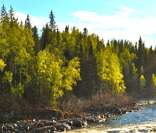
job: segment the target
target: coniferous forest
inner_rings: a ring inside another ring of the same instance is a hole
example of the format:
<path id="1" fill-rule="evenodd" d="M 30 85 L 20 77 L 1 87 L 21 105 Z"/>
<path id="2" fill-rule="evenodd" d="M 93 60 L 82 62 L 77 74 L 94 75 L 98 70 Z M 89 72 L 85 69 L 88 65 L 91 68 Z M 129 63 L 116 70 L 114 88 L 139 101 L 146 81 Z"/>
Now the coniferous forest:
<path id="1" fill-rule="evenodd" d="M 149 48 L 145 47 L 145 43 L 142 37 L 138 38 L 138 42 L 134 43 L 128 40 L 112 40 L 106 41 L 98 36 L 99 35 L 89 33 L 87 27 L 82 31 L 75 27 L 66 26 L 63 31 L 60 31 L 55 20 L 55 16 L 52 11 L 49 14 L 49 21 L 42 29 L 41 33 L 36 26 L 32 26 L 31 19 L 28 14 L 25 22 L 19 22 L 18 18 L 15 18 L 13 7 L 8 10 L 3 5 L 1 9 L 0 26 L 0 110 L 16 110 L 21 109 L 23 105 L 27 107 L 31 106 L 36 107 L 48 107 L 64 109 L 63 105 L 67 99 L 89 99 L 102 94 L 108 94 L 112 97 L 123 95 L 129 97 L 141 98 L 156 97 L 156 49 L 151 47 Z M 109 99 L 105 99 L 105 100 L 109 101 Z"/>

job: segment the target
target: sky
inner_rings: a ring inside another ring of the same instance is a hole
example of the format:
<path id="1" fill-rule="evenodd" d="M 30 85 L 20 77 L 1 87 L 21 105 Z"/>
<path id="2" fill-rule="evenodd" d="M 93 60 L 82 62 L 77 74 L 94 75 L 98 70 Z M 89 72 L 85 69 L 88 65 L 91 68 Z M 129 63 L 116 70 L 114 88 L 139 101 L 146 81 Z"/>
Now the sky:
<path id="1" fill-rule="evenodd" d="M 106 41 L 109 39 L 126 39 L 134 42 L 138 41 L 139 37 L 141 36 L 145 42 L 146 46 L 151 46 L 156 47 L 156 10 L 155 6 L 156 4 L 156 0 L 99 0 L 0 0 L 1 7 L 4 4 L 8 10 L 11 5 L 14 8 L 16 17 L 18 17 L 20 21 L 24 21 L 27 15 L 29 13 L 32 25 L 36 25 L 40 30 L 49 20 L 48 16 L 51 9 L 54 13 L 56 22 L 60 30 L 63 30 L 66 25 L 69 25 L 70 27 L 75 26 L 82 30 L 86 27 L 88 29 L 89 33 L 93 33 L 97 34 Z"/>

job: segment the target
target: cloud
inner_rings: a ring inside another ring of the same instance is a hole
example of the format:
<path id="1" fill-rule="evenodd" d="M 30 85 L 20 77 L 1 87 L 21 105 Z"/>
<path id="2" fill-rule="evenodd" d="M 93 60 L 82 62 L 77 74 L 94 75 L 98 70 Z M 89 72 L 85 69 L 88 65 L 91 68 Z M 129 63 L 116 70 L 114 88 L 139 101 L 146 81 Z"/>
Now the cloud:
<path id="1" fill-rule="evenodd" d="M 30 15 L 30 21 L 32 25 L 33 26 L 37 26 L 41 31 L 42 27 L 50 20 L 46 17 L 40 16 L 34 16 Z M 25 22 L 25 20 L 27 16 L 27 14 L 20 12 L 15 12 L 15 17 L 18 18 L 19 23 L 20 21 Z"/>
<path id="2" fill-rule="evenodd" d="M 83 28 L 87 27 L 90 33 L 95 33 L 97 34 L 106 41 L 112 39 L 126 39 L 131 41 L 134 42 L 138 41 L 138 40 L 141 35 L 144 40 L 145 40 L 146 46 L 151 46 L 152 44 L 155 48 L 156 40 L 154 37 L 156 37 L 156 25 L 155 27 L 156 21 L 156 16 L 149 16 L 143 17 L 134 15 L 138 12 L 135 9 L 124 6 L 120 6 L 114 13 L 110 15 L 106 14 L 99 14 L 95 12 L 89 11 L 77 11 L 71 14 L 75 21 L 63 22 L 57 22 L 58 26 L 60 30 L 63 30 L 66 25 L 69 25 L 70 27 L 74 26 L 80 28 L 80 30 L 83 30 Z M 44 25 L 49 21 L 48 17 L 38 16 L 34 16 L 30 15 L 30 19 L 33 26 L 35 25 L 37 26 L 40 31 Z M 27 14 L 20 12 L 16 12 L 15 15 L 19 20 L 24 22 L 26 18 Z"/>
<path id="3" fill-rule="evenodd" d="M 135 9 L 124 6 L 121 6 L 117 12 L 116 14 L 122 16 L 128 16 L 133 13 L 137 12 L 136 11 Z"/>
<path id="4" fill-rule="evenodd" d="M 135 9 L 123 6 L 111 15 L 103 14 L 102 15 L 95 12 L 87 11 L 77 11 L 72 14 L 73 17 L 77 19 L 77 23 L 75 23 L 75 26 L 77 26 L 81 28 L 87 27 L 91 33 L 92 32 L 93 32 L 101 36 L 104 40 L 113 39 L 127 39 L 134 42 L 138 41 L 138 39 L 141 35 L 144 40 L 145 40 L 146 44 L 146 46 L 148 46 L 156 44 L 156 40 L 153 37 L 154 34 L 156 34 L 156 25 L 155 27 L 156 21 L 156 16 L 149 16 L 145 17 L 135 16 L 135 14 L 137 11 Z"/>

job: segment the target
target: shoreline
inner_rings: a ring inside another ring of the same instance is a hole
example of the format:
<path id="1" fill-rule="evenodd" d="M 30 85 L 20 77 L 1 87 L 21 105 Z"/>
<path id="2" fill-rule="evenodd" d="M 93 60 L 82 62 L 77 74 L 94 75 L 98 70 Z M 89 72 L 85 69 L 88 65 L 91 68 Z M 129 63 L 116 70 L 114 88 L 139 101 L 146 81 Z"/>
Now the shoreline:
<path id="1" fill-rule="evenodd" d="M 127 125 L 122 127 L 122 126 L 118 128 L 114 128 L 104 127 L 96 128 L 96 127 L 91 129 L 87 128 L 88 129 L 82 129 L 70 131 L 66 132 L 68 133 L 118 133 L 122 132 L 124 133 L 133 132 L 131 133 L 135 132 L 133 133 L 138 132 L 142 132 L 146 133 L 148 132 L 152 133 L 156 132 L 156 122 L 153 122 L 149 123 L 143 123 L 135 125 Z"/>
<path id="2" fill-rule="evenodd" d="M 98 125 L 103 124 L 108 120 L 116 116 L 122 115 L 128 112 L 134 111 L 138 110 L 147 105 L 156 104 L 156 101 L 154 100 L 141 100 L 137 102 L 123 107 L 110 106 L 106 107 L 105 108 L 103 112 L 97 111 L 96 109 L 86 113 L 86 112 L 83 114 L 74 114 L 67 112 L 62 112 L 58 110 L 46 110 L 39 112 L 33 112 L 36 116 L 32 116 L 33 118 L 32 119 L 14 120 L 14 122 L 5 122 L 1 123 L 1 131 L 4 132 L 10 131 L 13 132 L 21 132 L 19 131 L 26 132 L 47 132 L 45 131 L 52 133 L 56 131 L 58 132 L 69 131 L 73 131 L 77 129 L 80 130 L 84 128 L 88 128 L 92 126 L 90 125 Z M 41 118 L 43 116 L 45 116 L 45 115 L 49 118 L 45 119 L 47 118 Z M 63 116 L 60 115 L 64 115 L 63 118 L 58 118 Z M 40 119 L 38 116 L 37 118 L 37 113 L 39 117 L 40 116 Z"/>
<path id="3" fill-rule="evenodd" d="M 101 109 L 99 110 L 93 110 L 91 109 L 89 113 L 89 111 L 84 113 L 85 114 L 74 114 L 66 112 L 63 112 L 63 114 L 58 110 L 47 110 L 44 112 L 40 111 L 42 112 L 34 112 L 37 117 L 37 114 L 37 113 L 40 117 L 43 115 L 47 115 L 48 119 L 39 118 L 34 116 L 32 119 L 15 120 L 15 122 L 3 122 L 1 125 L 1 131 L 4 132 L 10 131 L 11 132 L 33 132 L 47 132 L 51 133 L 56 132 L 71 131 L 76 129 L 80 129 L 88 127 L 91 125 L 96 125 L 103 124 L 112 117 L 124 114 L 127 112 L 131 112 L 133 110 L 137 110 L 136 103 L 135 103 L 128 105 L 125 107 L 107 106 L 109 107 L 101 108 L 105 110 L 102 113 Z M 64 115 L 64 119 L 62 118 L 58 118 L 62 116 L 58 116 L 60 115 Z M 51 117 L 48 116 L 52 115 L 51 116 Z"/>

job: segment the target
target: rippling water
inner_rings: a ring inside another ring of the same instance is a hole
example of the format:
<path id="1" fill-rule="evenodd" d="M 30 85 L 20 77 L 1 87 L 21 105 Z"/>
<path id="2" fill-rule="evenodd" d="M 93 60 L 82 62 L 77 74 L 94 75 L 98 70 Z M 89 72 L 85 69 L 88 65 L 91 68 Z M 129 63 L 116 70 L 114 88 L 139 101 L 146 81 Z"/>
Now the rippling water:
<path id="1" fill-rule="evenodd" d="M 88 129 L 84 129 L 73 131 L 71 132 L 74 133 L 105 133 L 103 132 L 107 129 L 123 127 L 133 126 L 133 125 L 137 126 L 141 125 L 150 124 L 150 123 L 156 125 L 156 105 L 149 105 L 147 106 L 146 106 L 142 109 L 134 112 L 130 112 L 120 116 L 115 117 L 106 122 L 105 124 L 100 126 L 101 127 L 93 127 Z"/>
<path id="2" fill-rule="evenodd" d="M 156 122 L 156 105 L 148 105 L 150 106 L 146 106 L 142 109 L 138 111 L 134 112 L 130 112 L 123 115 L 117 117 L 107 122 L 106 125 L 110 126 L 111 127 L 115 127 L 127 125 L 132 124 L 132 125 L 135 124 L 140 124 L 152 122 Z"/>

